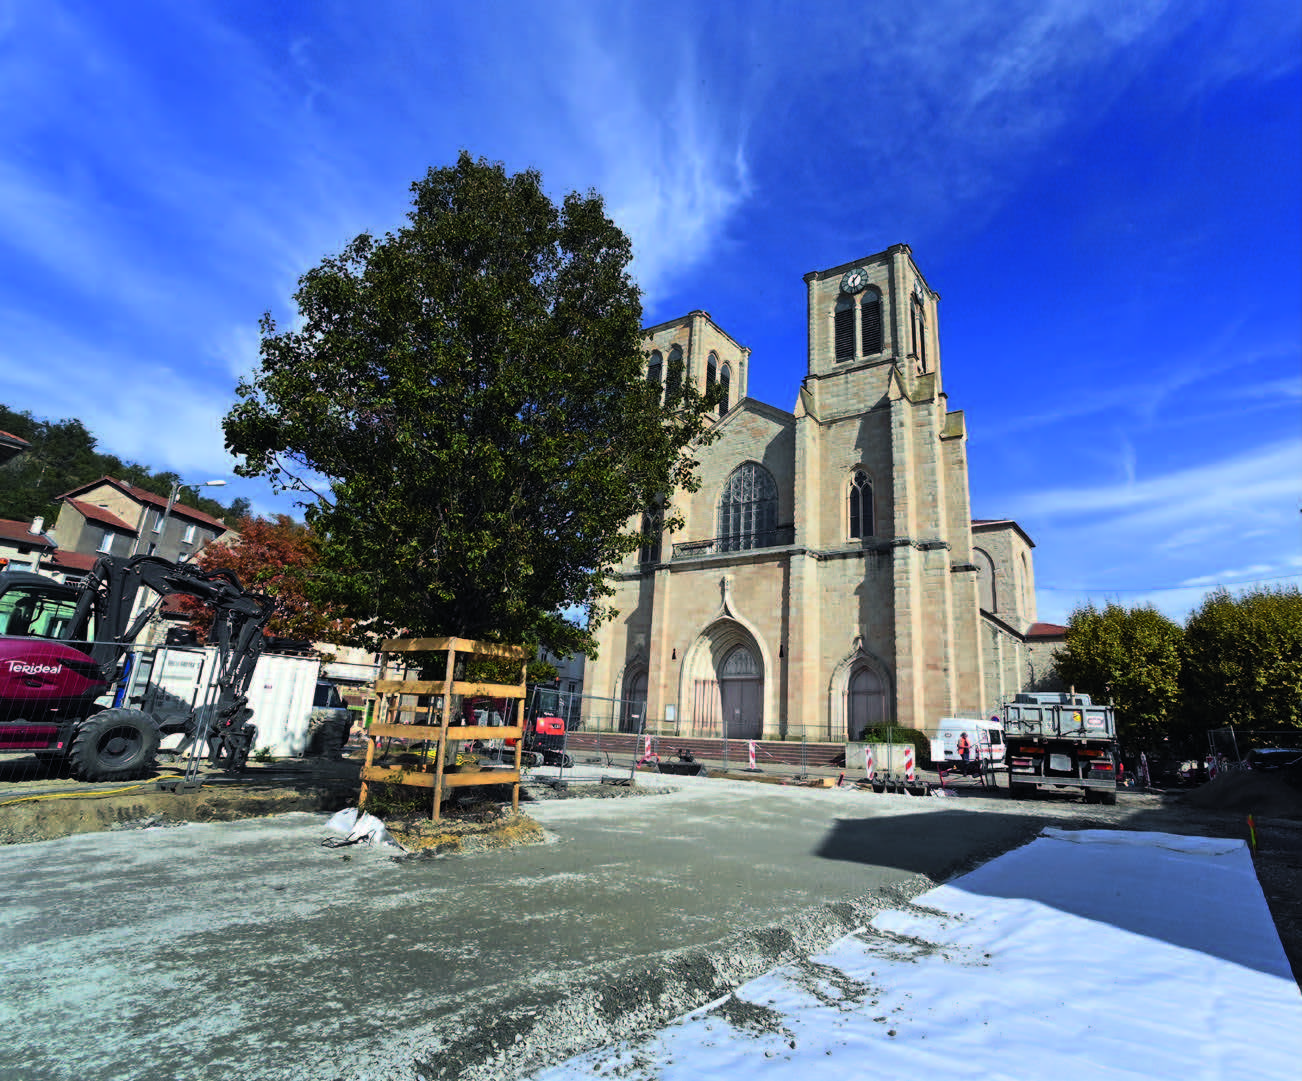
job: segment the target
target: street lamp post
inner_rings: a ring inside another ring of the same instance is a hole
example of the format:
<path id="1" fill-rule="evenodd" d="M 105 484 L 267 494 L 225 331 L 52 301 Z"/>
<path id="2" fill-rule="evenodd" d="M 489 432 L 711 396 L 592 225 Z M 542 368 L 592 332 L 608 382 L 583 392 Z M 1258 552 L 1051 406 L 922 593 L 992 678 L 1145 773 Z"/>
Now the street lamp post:
<path id="1" fill-rule="evenodd" d="M 184 483 L 178 480 L 172 484 L 168 500 L 157 530 L 161 542 L 165 542 L 166 526 L 173 508 L 176 502 L 181 487 L 220 487 L 225 486 L 227 482 L 223 479 L 215 479 L 203 482 Z"/>

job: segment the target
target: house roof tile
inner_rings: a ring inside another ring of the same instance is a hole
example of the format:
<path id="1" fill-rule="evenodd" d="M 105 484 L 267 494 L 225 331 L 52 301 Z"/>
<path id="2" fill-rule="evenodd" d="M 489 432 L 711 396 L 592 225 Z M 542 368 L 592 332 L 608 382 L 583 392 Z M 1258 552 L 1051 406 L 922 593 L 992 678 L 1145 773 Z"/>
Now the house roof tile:
<path id="1" fill-rule="evenodd" d="M 82 501 L 61 496 L 75 509 L 87 519 L 127 533 L 133 536 L 137 534 L 137 530 L 131 525 L 104 508 Z"/>
<path id="2" fill-rule="evenodd" d="M 93 568 L 99 557 L 97 554 L 81 553 L 64 550 L 57 550 L 44 558 L 43 565 L 55 570 L 77 573 L 87 573 Z"/>
<path id="3" fill-rule="evenodd" d="M 59 499 L 72 499 L 78 495 L 105 483 L 110 484 L 137 501 L 164 510 L 167 505 L 167 498 L 106 475 L 93 482 L 79 486 L 61 495 Z M 220 533 L 227 528 L 223 522 L 178 500 L 173 506 L 170 514 L 209 526 Z"/>
<path id="4" fill-rule="evenodd" d="M 55 548 L 55 542 L 43 533 L 34 534 L 30 532 L 30 522 L 0 519 L 0 539 L 51 549 Z"/>

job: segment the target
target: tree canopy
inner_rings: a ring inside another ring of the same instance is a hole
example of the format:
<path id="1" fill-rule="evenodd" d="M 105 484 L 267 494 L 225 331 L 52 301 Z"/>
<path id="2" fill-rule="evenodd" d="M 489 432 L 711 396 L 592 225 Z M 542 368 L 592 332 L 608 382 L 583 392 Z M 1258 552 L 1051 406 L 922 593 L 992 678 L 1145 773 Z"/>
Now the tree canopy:
<path id="1" fill-rule="evenodd" d="M 1121 740 L 1151 747 L 1169 734 L 1179 719 L 1182 628 L 1152 607 L 1127 608 L 1110 603 L 1101 611 L 1090 605 L 1074 610 L 1068 621 L 1065 646 L 1055 654 L 1055 666 L 1062 681 L 1102 702 L 1113 701 L 1116 706 L 1118 729 Z"/>
<path id="2" fill-rule="evenodd" d="M 259 371 L 237 388 L 238 400 L 224 421 L 228 448 L 243 460 L 237 471 L 306 495 L 308 519 L 321 539 L 320 597 L 356 618 L 370 640 L 399 633 L 453 635 L 541 644 L 562 655 L 592 647 L 591 628 L 607 616 L 608 570 L 642 541 L 633 522 L 667 492 L 695 488 L 693 446 L 705 437 L 713 396 L 690 386 L 668 406 L 644 377 L 639 292 L 628 276 L 631 242 L 607 217 L 599 195 L 571 193 L 557 206 L 545 195 L 538 172 L 516 173 L 463 152 L 454 166 L 432 169 L 414 185 L 407 225 L 378 239 L 365 233 L 301 277 L 296 295 L 297 329 L 281 330 L 269 314 L 263 316 Z M 586 606 L 592 616 L 588 630 L 563 618 L 566 606 Z"/>
<path id="3" fill-rule="evenodd" d="M 1187 622 L 1185 637 L 1185 710 L 1199 728 L 1212 729 L 1228 725 L 1259 730 L 1302 728 L 1302 590 L 1293 586 L 1279 589 L 1255 589 L 1233 597 L 1224 589 L 1209 594 Z"/>

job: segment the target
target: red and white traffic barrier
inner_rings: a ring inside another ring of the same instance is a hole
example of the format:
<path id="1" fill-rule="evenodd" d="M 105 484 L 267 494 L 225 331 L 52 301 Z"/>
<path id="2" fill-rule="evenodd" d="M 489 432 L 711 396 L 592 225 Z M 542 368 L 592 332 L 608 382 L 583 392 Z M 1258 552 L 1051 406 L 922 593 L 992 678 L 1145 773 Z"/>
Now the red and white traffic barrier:
<path id="1" fill-rule="evenodd" d="M 753 739 L 748 742 L 748 767 L 751 771 L 757 769 L 756 762 L 756 744 Z"/>
<path id="2" fill-rule="evenodd" d="M 904 751 L 904 760 L 905 776 L 906 782 L 912 784 L 915 780 L 914 749 L 910 744 Z"/>
<path id="3" fill-rule="evenodd" d="M 652 754 L 652 738 L 649 734 L 644 737 L 644 758 L 650 758 Z"/>
<path id="4" fill-rule="evenodd" d="M 865 745 L 865 764 L 866 780 L 873 781 L 875 777 L 874 761 L 872 748 L 871 745 Z"/>

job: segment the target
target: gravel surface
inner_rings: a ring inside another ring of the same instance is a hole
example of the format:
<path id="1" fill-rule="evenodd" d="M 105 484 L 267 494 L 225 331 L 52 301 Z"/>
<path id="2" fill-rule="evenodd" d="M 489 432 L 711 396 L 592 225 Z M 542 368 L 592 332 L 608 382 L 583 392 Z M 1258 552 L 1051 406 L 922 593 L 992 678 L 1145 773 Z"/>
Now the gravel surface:
<path id="1" fill-rule="evenodd" d="M 504 1010 L 483 1011 L 471 1001 L 449 1012 L 433 1034 L 423 1028 L 406 1037 L 400 1027 L 383 1032 L 383 1047 L 323 1047 L 323 1062 L 307 1063 L 283 1077 L 311 1081 L 431 1081 L 435 1078 L 496 1079 L 518 1077 L 593 1047 L 650 1032 L 693 1009 L 721 999 L 720 1011 L 728 1011 L 732 988 L 785 962 L 801 962 L 885 909 L 899 909 L 942 880 L 918 872 L 858 897 L 810 906 L 771 925 L 759 910 L 753 924 L 707 944 L 675 949 L 566 974 L 534 972 L 531 992 Z M 1249 838 L 1248 815 L 1256 828 L 1256 870 L 1296 977 L 1302 975 L 1302 790 L 1296 775 L 1233 773 L 1187 793 L 1122 792 L 1116 806 L 1086 805 L 1074 794 L 1044 794 L 1030 801 L 1011 801 L 1005 792 L 971 787 L 958 789 L 946 800 L 894 795 L 870 796 L 902 818 L 957 809 L 1018 819 L 1016 840 L 1028 840 L 1044 827 L 1121 829 Z M 13 827 L 7 838 L 27 841 L 86 830 L 174 824 L 191 816 L 200 821 L 294 810 L 295 779 L 290 771 L 288 787 L 239 786 L 239 792 L 217 789 L 193 800 L 142 798 L 140 793 L 106 798 L 95 825 L 82 798 L 29 803 L 18 788 L 4 795 L 26 801 L 7 808 Z M 556 811 L 582 816 L 599 801 L 645 799 L 684 785 L 736 784 L 639 775 L 635 786 L 596 784 L 555 788 L 538 782 L 524 787 L 520 810 L 545 822 Z M 487 821 L 464 830 L 480 839 L 457 845 L 431 845 L 428 859 L 476 860 L 476 847 L 495 847 L 482 839 Z M 943 880 L 954 877 L 1008 849 L 1005 844 L 974 848 L 961 866 L 947 867 Z M 315 796 L 317 810 L 329 810 L 352 790 L 348 779 L 333 778 L 327 793 Z M 535 843 L 543 832 L 525 828 L 504 843 Z M 839 800 L 839 792 L 805 791 L 796 801 Z M 766 1018 L 757 1015 L 746 1022 L 762 1027 Z M 0 809 L 0 836 L 7 831 Z M 413 823 L 414 832 L 435 833 Z"/>

